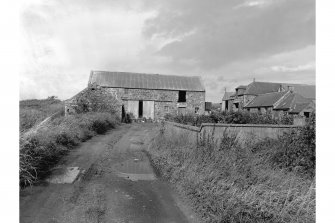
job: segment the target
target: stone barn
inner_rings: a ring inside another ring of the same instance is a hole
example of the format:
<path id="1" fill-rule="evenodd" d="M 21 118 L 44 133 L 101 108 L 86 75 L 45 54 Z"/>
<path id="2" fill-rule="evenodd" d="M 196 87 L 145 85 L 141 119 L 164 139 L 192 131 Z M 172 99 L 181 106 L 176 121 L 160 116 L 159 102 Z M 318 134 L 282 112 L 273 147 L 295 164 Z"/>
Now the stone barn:
<path id="1" fill-rule="evenodd" d="M 105 90 L 115 97 L 120 103 L 122 116 L 128 113 L 132 113 L 135 118 L 158 119 L 163 118 L 165 114 L 184 114 L 188 113 L 199 114 L 203 114 L 205 110 L 205 89 L 200 77 L 196 76 L 181 76 L 171 75 L 149 74 L 139 73 L 121 72 L 91 71 L 88 84 L 88 88 L 94 86 Z"/>

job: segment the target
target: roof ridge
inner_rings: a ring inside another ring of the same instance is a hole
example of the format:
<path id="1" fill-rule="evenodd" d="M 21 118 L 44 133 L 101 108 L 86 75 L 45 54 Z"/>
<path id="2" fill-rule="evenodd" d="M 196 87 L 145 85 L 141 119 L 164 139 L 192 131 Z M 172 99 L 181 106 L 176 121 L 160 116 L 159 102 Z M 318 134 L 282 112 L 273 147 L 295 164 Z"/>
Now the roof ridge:
<path id="1" fill-rule="evenodd" d="M 108 73 L 121 73 L 136 74 L 153 75 L 163 76 L 167 76 L 184 77 L 192 77 L 201 78 L 201 76 L 199 75 L 193 75 L 191 76 L 187 75 L 183 75 L 167 74 L 151 73 L 143 73 L 135 72 L 119 71 L 114 71 L 98 70 L 93 70 L 90 72 L 95 73 L 95 72 Z"/>
<path id="2" fill-rule="evenodd" d="M 260 96 L 268 94 L 281 93 L 287 92 L 286 93 L 289 91 L 285 90 L 287 91 L 282 91 L 276 92 L 278 91 L 273 92 L 269 92 L 261 94 L 256 95 L 259 96 Z"/>

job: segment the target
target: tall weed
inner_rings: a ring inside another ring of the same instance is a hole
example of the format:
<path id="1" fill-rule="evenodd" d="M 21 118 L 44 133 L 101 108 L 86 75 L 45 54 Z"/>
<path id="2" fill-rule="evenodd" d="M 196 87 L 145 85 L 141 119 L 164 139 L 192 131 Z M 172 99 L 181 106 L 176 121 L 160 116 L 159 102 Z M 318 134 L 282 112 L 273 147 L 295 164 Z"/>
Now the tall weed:
<path id="1" fill-rule="evenodd" d="M 210 133 L 203 135 L 198 141 L 197 146 L 193 146 L 188 143 L 184 135 L 175 135 L 165 132 L 158 134 L 149 149 L 149 153 L 154 166 L 164 178 L 173 183 L 179 191 L 188 197 L 194 209 L 202 218 L 204 222 L 315 222 L 315 184 L 314 173 L 315 163 L 311 165 L 303 160 L 308 160 L 310 153 L 303 145 L 316 150 L 313 138 L 313 127 L 309 126 L 294 133 L 294 137 L 286 135 L 276 140 L 265 140 L 256 144 L 250 144 L 243 147 L 237 143 L 236 136 L 224 133 L 220 143 L 213 142 L 213 138 Z M 299 156 L 291 156 L 288 169 L 286 159 L 280 160 L 275 159 L 281 156 L 281 151 L 286 151 L 288 145 L 288 151 L 299 153 Z M 306 164 L 307 170 L 297 171 L 302 163 Z"/>

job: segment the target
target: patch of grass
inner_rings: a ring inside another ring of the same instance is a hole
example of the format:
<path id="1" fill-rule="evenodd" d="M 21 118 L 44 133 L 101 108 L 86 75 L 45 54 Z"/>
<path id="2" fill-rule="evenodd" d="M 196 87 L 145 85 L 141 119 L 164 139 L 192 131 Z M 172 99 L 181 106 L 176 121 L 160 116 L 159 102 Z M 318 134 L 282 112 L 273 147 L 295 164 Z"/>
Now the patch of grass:
<path id="1" fill-rule="evenodd" d="M 243 147 L 237 144 L 233 136 L 223 135 L 221 146 L 211 141 L 210 136 L 201 139 L 197 146 L 193 146 L 186 140 L 186 135 L 175 135 L 160 131 L 148 151 L 154 166 L 159 172 L 161 176 L 176 186 L 178 190 L 189 198 L 195 211 L 201 216 L 204 222 L 315 222 L 315 186 L 313 156 L 309 150 L 303 148 L 316 149 L 311 135 L 314 131 L 310 128 L 301 130 L 291 135 L 286 135 L 276 140 L 268 140 Z M 286 163 L 286 159 L 280 160 L 276 159 L 283 151 L 290 151 L 287 155 L 295 153 L 300 155 L 290 157 L 291 161 Z"/>
<path id="2" fill-rule="evenodd" d="M 108 113 L 84 113 L 86 114 L 81 114 L 62 117 L 58 117 L 51 121 L 51 123 L 26 137 L 20 139 L 20 185 L 25 186 L 34 183 L 35 181 L 43 178 L 49 174 L 50 170 L 59 160 L 66 153 L 73 147 L 97 134 L 103 134 L 108 130 L 115 127 L 120 121 L 114 116 Z"/>

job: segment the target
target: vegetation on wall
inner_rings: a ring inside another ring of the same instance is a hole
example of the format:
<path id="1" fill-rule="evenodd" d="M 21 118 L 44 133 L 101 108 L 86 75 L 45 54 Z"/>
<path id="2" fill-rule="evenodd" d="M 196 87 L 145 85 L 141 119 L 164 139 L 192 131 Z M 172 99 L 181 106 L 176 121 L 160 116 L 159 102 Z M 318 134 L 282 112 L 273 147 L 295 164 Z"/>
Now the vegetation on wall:
<path id="1" fill-rule="evenodd" d="M 212 135 L 203 135 L 196 146 L 188 142 L 183 134 L 176 135 L 166 131 L 163 125 L 148 151 L 153 164 L 162 177 L 173 183 L 179 191 L 189 198 L 195 211 L 201 216 L 204 222 L 315 222 L 315 117 L 313 117 L 307 125 L 294 132 L 284 135 L 278 139 L 269 139 L 242 147 L 237 142 L 235 136 L 223 135 L 220 144 L 215 144 Z"/>
<path id="2" fill-rule="evenodd" d="M 271 114 L 264 114 L 252 113 L 244 111 L 238 112 L 214 112 L 209 115 L 185 114 L 174 115 L 168 114 L 165 116 L 165 120 L 176 122 L 178 123 L 191 125 L 195 126 L 199 126 L 203 123 L 216 123 L 239 124 L 278 124 L 293 125 L 293 117 L 289 115 L 284 115 L 280 118 L 273 118 Z"/>
<path id="3" fill-rule="evenodd" d="M 75 111 L 75 113 L 98 112 L 109 112 L 113 114 L 119 111 L 121 107 L 120 103 L 107 89 L 101 88 L 86 88 L 78 94 L 71 99 L 70 100 L 69 104 L 73 105 L 72 107 Z"/>

